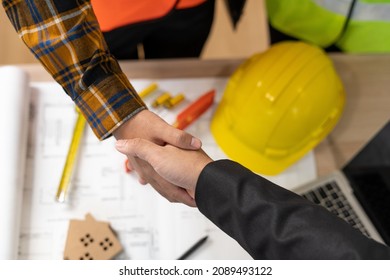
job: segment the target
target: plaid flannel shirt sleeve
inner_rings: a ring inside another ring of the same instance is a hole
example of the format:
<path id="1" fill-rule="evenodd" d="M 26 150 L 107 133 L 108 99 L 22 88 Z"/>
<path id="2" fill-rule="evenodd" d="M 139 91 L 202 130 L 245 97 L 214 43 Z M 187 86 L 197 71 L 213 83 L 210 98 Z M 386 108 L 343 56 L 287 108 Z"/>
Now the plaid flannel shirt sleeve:
<path id="1" fill-rule="evenodd" d="M 2 3 L 9 18 L 19 35 L 35 56 L 72 99 L 83 113 L 87 121 L 99 139 L 104 139 L 110 136 L 116 128 L 146 107 L 122 71 L 117 61 L 109 52 L 89 0 L 3 0 Z"/>

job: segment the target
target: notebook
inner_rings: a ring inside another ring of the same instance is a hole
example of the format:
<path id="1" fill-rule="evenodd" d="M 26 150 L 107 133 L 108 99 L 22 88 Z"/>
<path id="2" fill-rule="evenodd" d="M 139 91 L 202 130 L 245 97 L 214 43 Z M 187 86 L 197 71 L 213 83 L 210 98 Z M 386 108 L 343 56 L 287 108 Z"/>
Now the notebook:
<path id="1" fill-rule="evenodd" d="M 21 218 L 24 178 L 21 174 L 24 174 L 26 158 L 27 142 L 28 137 L 27 133 L 28 129 L 29 107 L 30 95 L 28 74 L 21 69 L 14 66 L 0 66 L 0 78 L 1 92 L 4 97 L 2 100 L 0 114 L 0 125 L 2 132 L 0 139 L 0 187 L 1 189 L 0 202 L 0 260 L 17 259 L 17 255 L 19 244 L 20 222 Z"/>
<path id="2" fill-rule="evenodd" d="M 390 245 L 390 120 L 342 169 L 304 185 L 299 187 L 294 191 L 309 200 L 326 208 L 331 212 L 343 219 L 369 237 L 385 244 Z"/>

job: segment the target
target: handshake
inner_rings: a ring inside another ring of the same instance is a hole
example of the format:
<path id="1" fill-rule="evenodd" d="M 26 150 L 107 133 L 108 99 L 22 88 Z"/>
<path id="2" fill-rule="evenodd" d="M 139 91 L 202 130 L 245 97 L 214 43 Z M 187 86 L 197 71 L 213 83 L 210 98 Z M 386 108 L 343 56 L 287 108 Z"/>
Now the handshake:
<path id="1" fill-rule="evenodd" d="M 128 165 L 129 169 L 133 171 L 137 165 L 140 184 L 150 183 L 155 189 L 159 193 L 171 202 L 181 202 L 189 206 L 195 207 L 195 192 L 196 186 L 200 173 L 208 163 L 213 161 L 203 150 L 186 150 L 170 145 L 161 146 L 145 139 L 135 138 L 136 139 L 118 140 L 116 143 L 116 149 L 120 152 L 129 157 Z M 148 179 L 146 182 L 144 174 L 148 173 Z"/>

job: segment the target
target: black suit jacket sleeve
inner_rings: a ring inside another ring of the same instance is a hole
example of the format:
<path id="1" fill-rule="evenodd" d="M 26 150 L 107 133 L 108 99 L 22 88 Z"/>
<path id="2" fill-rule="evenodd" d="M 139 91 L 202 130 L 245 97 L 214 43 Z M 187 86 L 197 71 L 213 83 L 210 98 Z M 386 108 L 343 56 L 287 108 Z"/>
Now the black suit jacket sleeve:
<path id="1" fill-rule="evenodd" d="M 227 160 L 211 162 L 204 168 L 197 182 L 196 195 L 196 200 L 199 210 L 222 230 L 237 241 L 254 259 L 390 259 L 390 248 L 368 238 L 339 218 L 322 207 L 314 204 L 294 193 L 278 186 L 234 162 Z"/>

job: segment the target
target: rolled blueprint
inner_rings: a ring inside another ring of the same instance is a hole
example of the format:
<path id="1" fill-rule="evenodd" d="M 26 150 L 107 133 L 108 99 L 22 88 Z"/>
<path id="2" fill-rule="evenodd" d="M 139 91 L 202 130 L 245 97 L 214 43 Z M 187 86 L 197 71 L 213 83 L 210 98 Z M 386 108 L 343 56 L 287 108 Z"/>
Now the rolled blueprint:
<path id="1" fill-rule="evenodd" d="M 26 161 L 28 118 L 29 100 L 30 100 L 28 75 L 19 68 L 11 66 L 0 67 L 0 86 L 1 98 L 0 121 L 0 129 L 1 133 L 0 140 L 0 240 L 0 259 L 17 259 L 23 191 L 25 165 Z"/>

